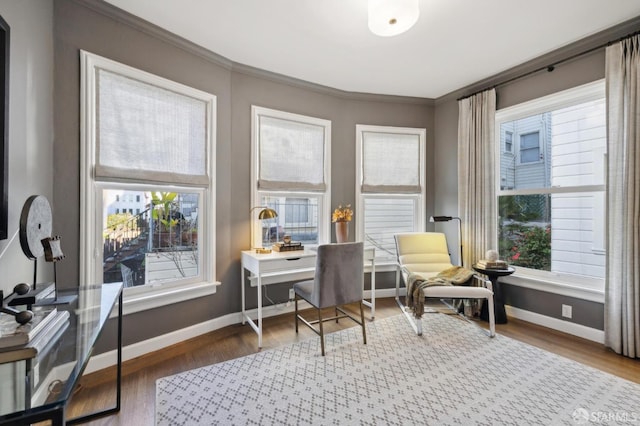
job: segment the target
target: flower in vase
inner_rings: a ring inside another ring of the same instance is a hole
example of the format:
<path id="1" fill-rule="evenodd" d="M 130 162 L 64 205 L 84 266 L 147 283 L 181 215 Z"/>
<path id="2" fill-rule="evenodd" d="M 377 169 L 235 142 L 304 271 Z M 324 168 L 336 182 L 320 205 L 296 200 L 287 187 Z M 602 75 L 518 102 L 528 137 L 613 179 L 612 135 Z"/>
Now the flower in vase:
<path id="1" fill-rule="evenodd" d="M 349 203 L 345 206 L 339 205 L 334 211 L 332 215 L 332 222 L 349 222 L 352 220 L 353 212 Z"/>

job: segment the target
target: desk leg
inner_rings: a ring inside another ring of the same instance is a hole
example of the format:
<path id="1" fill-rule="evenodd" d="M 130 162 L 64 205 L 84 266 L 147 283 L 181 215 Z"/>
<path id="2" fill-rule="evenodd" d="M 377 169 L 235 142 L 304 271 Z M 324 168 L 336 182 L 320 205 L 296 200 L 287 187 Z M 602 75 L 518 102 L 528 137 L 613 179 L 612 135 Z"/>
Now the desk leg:
<path id="1" fill-rule="evenodd" d="M 499 277 L 495 276 L 488 276 L 493 286 L 494 299 L 495 324 L 504 324 L 508 322 L 504 303 L 502 295 L 499 281 Z M 488 308 L 487 303 L 483 303 L 483 305 L 481 309 L 480 318 L 485 321 L 489 321 Z"/>
<path id="2" fill-rule="evenodd" d="M 257 300 L 258 306 L 258 348 L 261 349 L 262 347 L 262 290 L 261 275 L 259 272 L 257 275 L 257 292 L 258 302 Z"/>
<path id="3" fill-rule="evenodd" d="M 375 306 L 376 294 L 375 296 L 376 288 L 376 278 L 375 263 L 375 259 L 372 259 L 371 266 L 371 319 L 373 320 L 375 317 Z"/>
<path id="4" fill-rule="evenodd" d="M 245 269 L 243 265 L 241 264 L 241 293 L 242 305 L 241 303 L 242 310 L 241 308 L 242 314 L 242 322 L 243 326 L 246 323 L 245 318 Z"/>

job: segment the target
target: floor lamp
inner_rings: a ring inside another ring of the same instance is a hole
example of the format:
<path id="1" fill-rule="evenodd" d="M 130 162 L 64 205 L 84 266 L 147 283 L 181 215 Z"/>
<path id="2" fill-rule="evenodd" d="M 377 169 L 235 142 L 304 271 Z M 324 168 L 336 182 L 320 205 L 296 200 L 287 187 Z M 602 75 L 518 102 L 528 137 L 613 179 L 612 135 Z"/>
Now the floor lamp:
<path id="1" fill-rule="evenodd" d="M 459 260 L 460 262 L 460 266 L 463 266 L 463 248 L 462 241 L 461 222 L 461 218 L 457 217 L 447 216 L 430 216 L 430 222 L 448 222 L 452 220 L 457 220 L 459 223 L 458 234 L 458 238 L 460 245 L 460 250 L 459 254 L 460 254 Z"/>

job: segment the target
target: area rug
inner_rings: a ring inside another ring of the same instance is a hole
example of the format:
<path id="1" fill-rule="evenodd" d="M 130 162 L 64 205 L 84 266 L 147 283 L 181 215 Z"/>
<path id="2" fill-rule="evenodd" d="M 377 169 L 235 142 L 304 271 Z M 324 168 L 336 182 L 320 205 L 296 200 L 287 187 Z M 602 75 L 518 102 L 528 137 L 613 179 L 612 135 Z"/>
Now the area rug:
<path id="1" fill-rule="evenodd" d="M 319 338 L 315 337 L 293 344 L 159 379 L 156 384 L 156 425 L 471 425 L 640 424 L 640 385 L 503 336 L 489 338 L 475 325 L 445 314 L 428 314 L 423 318 L 424 336 L 416 336 L 402 315 L 367 323 L 367 345 L 363 345 L 360 326 L 326 335 L 326 357 L 320 356 Z"/>

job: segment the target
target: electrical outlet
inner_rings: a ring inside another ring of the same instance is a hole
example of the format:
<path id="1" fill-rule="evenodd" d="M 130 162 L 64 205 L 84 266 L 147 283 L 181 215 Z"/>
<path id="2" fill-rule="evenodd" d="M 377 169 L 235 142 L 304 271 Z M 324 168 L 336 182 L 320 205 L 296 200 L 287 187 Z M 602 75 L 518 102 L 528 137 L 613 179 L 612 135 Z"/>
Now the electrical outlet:
<path id="1" fill-rule="evenodd" d="M 295 293 L 293 288 L 290 288 L 289 291 L 289 300 L 294 300 L 295 298 Z"/>
<path id="2" fill-rule="evenodd" d="M 572 307 L 573 306 L 569 305 L 562 304 L 562 317 L 568 318 L 572 318 Z"/>

